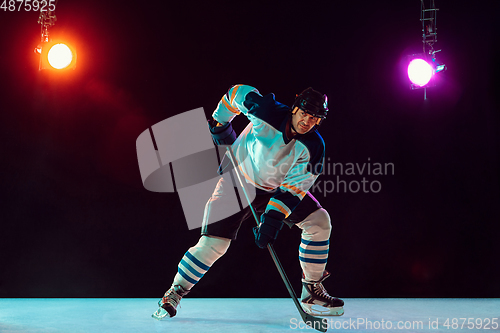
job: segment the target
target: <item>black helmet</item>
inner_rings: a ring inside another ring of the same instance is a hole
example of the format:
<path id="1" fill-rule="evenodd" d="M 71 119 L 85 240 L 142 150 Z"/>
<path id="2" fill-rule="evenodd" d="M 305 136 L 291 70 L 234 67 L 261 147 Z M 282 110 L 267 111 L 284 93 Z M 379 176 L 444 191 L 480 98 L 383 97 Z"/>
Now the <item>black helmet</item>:
<path id="1" fill-rule="evenodd" d="M 317 125 L 318 125 L 326 118 L 328 110 L 327 101 L 327 96 L 315 90 L 311 87 L 309 87 L 296 96 L 295 102 L 292 107 L 292 112 L 297 107 L 302 110 L 314 116 L 319 118 Z"/>

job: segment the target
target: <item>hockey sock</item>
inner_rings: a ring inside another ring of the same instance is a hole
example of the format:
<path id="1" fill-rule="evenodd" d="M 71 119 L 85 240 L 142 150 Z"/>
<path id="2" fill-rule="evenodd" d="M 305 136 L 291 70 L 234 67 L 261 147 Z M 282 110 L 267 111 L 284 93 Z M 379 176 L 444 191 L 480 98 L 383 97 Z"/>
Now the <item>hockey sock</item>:
<path id="1" fill-rule="evenodd" d="M 174 278 L 173 285 L 181 285 L 184 289 L 189 290 L 200 280 L 216 260 L 223 256 L 227 250 L 230 244 L 230 239 L 201 236 L 197 244 L 189 249 L 182 258 L 178 266 L 178 271 Z"/>
<path id="2" fill-rule="evenodd" d="M 314 282 L 321 279 L 327 263 L 329 250 L 329 241 L 331 230 L 330 218 L 328 212 L 323 209 L 318 209 L 301 222 L 296 225 L 302 229 L 301 243 L 299 247 L 299 259 L 304 275 L 303 282 Z"/>

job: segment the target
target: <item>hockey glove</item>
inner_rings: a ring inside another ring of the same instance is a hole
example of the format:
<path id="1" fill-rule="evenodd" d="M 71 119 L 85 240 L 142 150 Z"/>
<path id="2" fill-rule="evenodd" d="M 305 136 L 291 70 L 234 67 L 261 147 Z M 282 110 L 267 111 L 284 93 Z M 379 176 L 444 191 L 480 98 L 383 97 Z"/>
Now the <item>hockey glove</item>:
<path id="1" fill-rule="evenodd" d="M 277 236 L 283 225 L 282 221 L 271 217 L 265 214 L 262 214 L 261 219 L 261 223 L 258 227 L 254 227 L 253 229 L 255 237 L 255 242 L 258 247 L 262 249 L 266 248 L 268 244 L 273 244 L 277 237 Z"/>
<path id="2" fill-rule="evenodd" d="M 232 127 L 231 122 L 221 126 L 217 126 L 218 122 L 213 119 L 208 121 L 210 132 L 214 141 L 216 145 L 232 145 L 237 137 L 235 132 Z"/>

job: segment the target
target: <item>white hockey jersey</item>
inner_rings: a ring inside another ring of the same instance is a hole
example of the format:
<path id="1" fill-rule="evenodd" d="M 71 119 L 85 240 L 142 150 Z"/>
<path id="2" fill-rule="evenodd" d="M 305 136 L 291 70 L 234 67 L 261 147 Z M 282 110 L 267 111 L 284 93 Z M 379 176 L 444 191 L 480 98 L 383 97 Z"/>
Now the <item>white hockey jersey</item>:
<path id="1" fill-rule="evenodd" d="M 325 147 L 324 142 L 317 130 L 313 130 L 303 135 L 296 135 L 291 140 L 287 138 L 285 129 L 291 115 L 290 108 L 276 101 L 273 93 L 263 96 L 253 87 L 246 85 L 235 85 L 222 98 L 213 114 L 213 118 L 220 123 L 230 122 L 236 115 L 243 113 L 250 122 L 232 145 L 233 150 L 241 171 L 247 182 L 262 190 L 275 193 L 268 203 L 265 213 L 277 219 L 283 220 L 290 215 L 307 193 L 323 169 Z"/>

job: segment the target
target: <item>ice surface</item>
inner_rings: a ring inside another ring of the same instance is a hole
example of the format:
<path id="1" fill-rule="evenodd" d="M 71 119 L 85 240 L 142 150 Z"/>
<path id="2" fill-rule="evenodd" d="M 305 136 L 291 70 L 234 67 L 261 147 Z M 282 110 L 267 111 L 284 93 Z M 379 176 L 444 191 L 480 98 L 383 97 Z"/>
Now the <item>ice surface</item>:
<path id="1" fill-rule="evenodd" d="M 41 333 L 118 332 L 122 333 L 135 332 L 204 332 L 230 333 L 243 332 L 314 332 L 311 328 L 306 329 L 291 299 L 209 299 L 183 298 L 177 316 L 159 321 L 152 318 L 151 314 L 157 310 L 158 299 L 0 299 L 0 333 Z M 484 326 L 486 318 L 498 320 L 500 313 L 500 299 L 345 299 L 345 314 L 340 317 L 328 317 L 329 331 L 356 332 L 489 332 L 500 331 L 490 323 L 490 329 L 467 328 L 467 322 L 463 328 L 452 329 L 453 318 L 457 318 L 459 327 L 463 322 L 458 318 L 481 318 Z M 381 329 L 382 322 L 384 326 L 391 325 L 392 329 Z M 408 328 L 397 328 L 399 321 Z M 408 327 L 421 322 L 423 327 Z M 449 327 L 444 326 L 449 319 Z"/>

